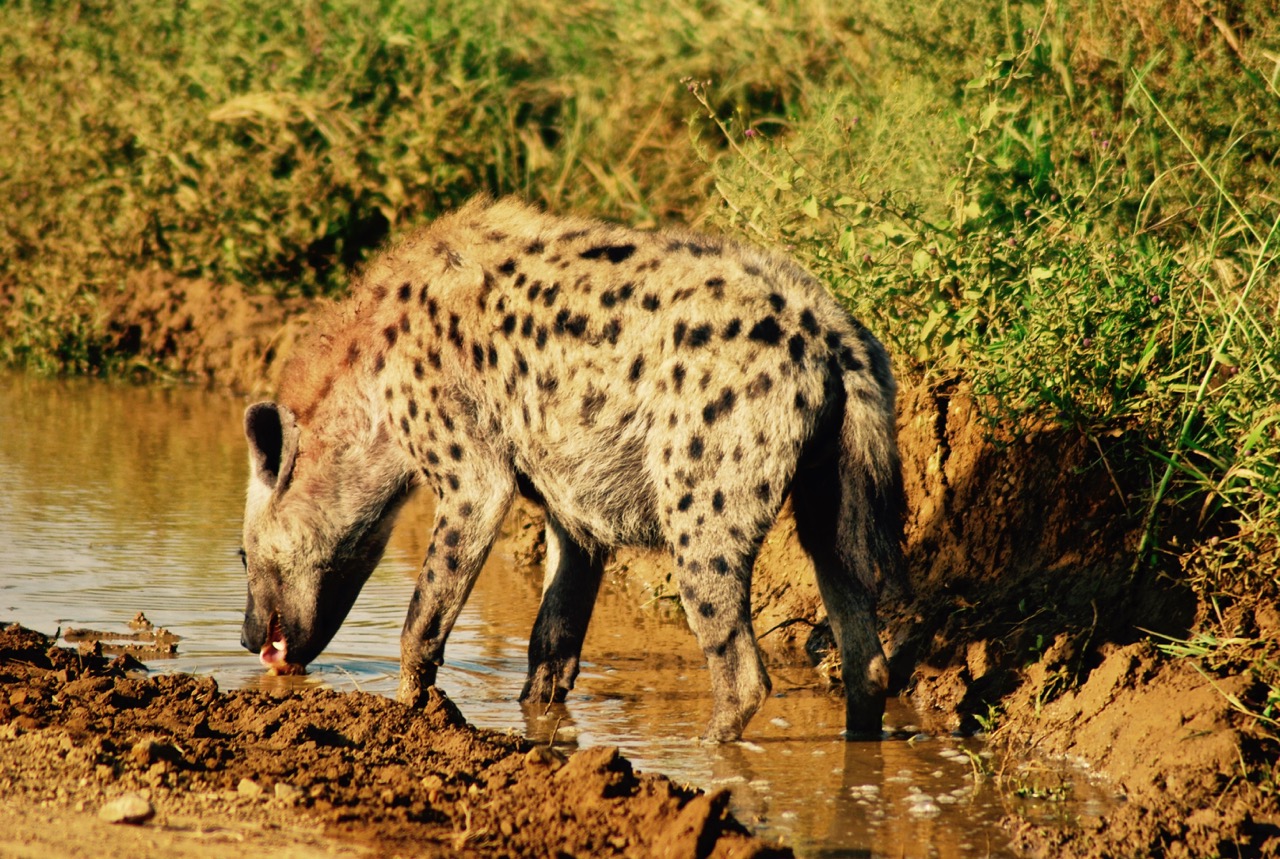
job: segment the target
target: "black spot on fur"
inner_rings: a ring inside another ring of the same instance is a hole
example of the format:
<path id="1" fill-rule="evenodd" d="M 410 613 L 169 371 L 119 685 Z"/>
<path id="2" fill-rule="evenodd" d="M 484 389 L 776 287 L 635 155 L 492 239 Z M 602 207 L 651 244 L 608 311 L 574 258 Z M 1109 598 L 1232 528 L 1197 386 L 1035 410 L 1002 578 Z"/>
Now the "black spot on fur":
<path id="1" fill-rule="evenodd" d="M 643 298 L 641 304 L 644 309 L 651 312 L 656 311 L 660 306 L 660 301 L 657 296 L 652 293 L 647 293 Z"/>
<path id="2" fill-rule="evenodd" d="M 775 346 L 780 340 L 783 332 L 774 317 L 770 316 L 757 322 L 748 333 L 749 339 Z"/>
<path id="3" fill-rule="evenodd" d="M 517 265 L 514 259 L 508 259 L 498 267 L 498 270 L 501 274 L 509 276 L 516 271 Z"/>
<path id="4" fill-rule="evenodd" d="M 612 290 L 607 290 L 601 294 L 600 299 L 601 305 L 606 308 L 612 308 L 618 303 L 618 295 Z"/>
<path id="5" fill-rule="evenodd" d="M 545 246 L 543 242 L 539 240 L 535 240 L 525 247 L 526 254 L 533 255 L 541 254 L 545 250 Z"/>
<path id="6" fill-rule="evenodd" d="M 480 344 L 476 343 L 472 345 L 472 360 L 474 368 L 478 371 L 483 369 L 485 356 L 483 347 Z"/>
<path id="7" fill-rule="evenodd" d="M 777 292 L 768 295 L 768 300 L 772 307 L 775 313 L 779 313 L 785 308 L 786 304 L 785 298 Z"/>
<path id="8" fill-rule="evenodd" d="M 681 346 L 687 331 L 687 324 L 683 321 L 679 321 L 674 325 L 673 336 L 673 344 L 676 348 Z"/>
<path id="9" fill-rule="evenodd" d="M 429 318 L 434 321 L 438 315 L 438 304 L 434 297 L 427 299 L 427 310 Z"/>
<path id="10" fill-rule="evenodd" d="M 620 336 L 622 328 L 620 318 L 614 317 L 607 323 L 602 330 L 603 337 L 612 345 L 616 345 Z"/>
<path id="11" fill-rule="evenodd" d="M 704 406 L 702 414 L 705 423 L 711 425 L 720 417 L 731 411 L 736 401 L 736 396 L 732 390 L 726 387 L 722 391 L 720 397 Z"/>
<path id="12" fill-rule="evenodd" d="M 688 341 L 688 345 L 692 348 L 700 347 L 706 344 L 709 340 L 711 336 L 712 328 L 709 324 L 703 324 L 694 328 L 689 332 Z"/>
<path id="13" fill-rule="evenodd" d="M 544 305 L 547 307 L 551 307 L 555 302 L 560 290 L 560 286 L 558 283 L 545 290 L 542 297 Z"/>
<path id="14" fill-rule="evenodd" d="M 724 511 L 725 499 L 722 491 L 718 490 L 714 494 L 712 500 L 712 506 L 714 511 L 718 513 Z"/>
<path id="15" fill-rule="evenodd" d="M 461 461 L 463 455 L 463 451 L 460 445 L 454 443 L 449 446 L 448 451 L 450 457 L 456 461 Z"/>
<path id="16" fill-rule="evenodd" d="M 443 540 L 444 544 L 449 547 L 455 547 L 459 544 L 461 537 L 460 532 L 455 529 L 450 529 L 444 533 Z"/>
<path id="17" fill-rule="evenodd" d="M 762 372 L 751 382 L 747 386 L 745 390 L 748 397 L 753 399 L 762 396 L 770 391 L 773 385 L 771 377 L 766 373 Z"/>
<path id="18" fill-rule="evenodd" d="M 380 353 L 376 356 L 374 364 L 375 372 L 381 373 L 385 368 L 386 360 L 385 353 Z"/>
<path id="19" fill-rule="evenodd" d="M 644 356 L 637 356 L 632 363 L 628 375 L 629 380 L 634 383 L 638 381 L 643 372 L 645 361 Z"/>
<path id="20" fill-rule="evenodd" d="M 575 337 L 582 337 L 586 330 L 588 321 L 586 316 L 580 314 L 572 317 L 565 325 L 565 331 Z"/>
<path id="21" fill-rule="evenodd" d="M 806 348 L 804 336 L 798 333 L 791 336 L 788 341 L 788 349 L 792 361 L 799 365 L 803 364 Z"/>
<path id="22" fill-rule="evenodd" d="M 521 323 L 520 330 L 521 335 L 527 338 L 531 336 L 533 331 L 533 319 L 531 315 L 526 314 Z"/>
<path id="23" fill-rule="evenodd" d="M 756 487 L 755 492 L 756 496 L 761 500 L 767 502 L 770 500 L 772 491 L 770 482 L 766 481 L 761 483 Z"/>
<path id="24" fill-rule="evenodd" d="M 636 249 L 634 244 L 623 244 L 625 245 L 602 246 L 594 247 L 580 253 L 580 258 L 591 260 L 606 259 L 613 264 L 619 264 L 632 256 Z"/>
<path id="25" fill-rule="evenodd" d="M 814 315 L 811 309 L 807 308 L 801 313 L 800 320 L 804 330 L 811 335 L 815 336 L 819 333 L 820 328 Z"/>
<path id="26" fill-rule="evenodd" d="M 724 556 L 717 556 L 712 559 L 711 564 L 713 570 L 720 575 L 724 575 L 728 573 L 730 569 L 728 562 Z"/>
<path id="27" fill-rule="evenodd" d="M 516 365 L 518 371 L 521 376 L 527 376 L 529 371 L 529 366 L 527 361 L 521 352 L 517 351 L 515 355 Z"/>
<path id="28" fill-rule="evenodd" d="M 723 339 L 727 341 L 735 338 L 741 332 L 741 322 L 738 318 L 734 318 L 727 323 L 722 333 Z"/>
<path id="29" fill-rule="evenodd" d="M 351 342 L 348 346 L 347 352 L 344 361 L 344 365 L 348 367 L 354 366 L 358 360 L 361 353 L 360 345 L 355 342 Z"/>
<path id="30" fill-rule="evenodd" d="M 408 334 L 411 329 L 410 321 L 407 314 L 402 314 L 399 320 L 399 328 L 402 333 Z"/>
<path id="31" fill-rule="evenodd" d="M 446 475 L 446 480 L 451 490 L 457 491 L 460 487 L 460 481 L 456 474 L 450 474 Z"/>
<path id="32" fill-rule="evenodd" d="M 490 367 L 496 367 L 498 362 L 498 354 L 496 349 L 493 344 L 489 344 L 486 351 L 487 362 Z"/>
<path id="33" fill-rule="evenodd" d="M 693 498 L 691 493 L 687 493 L 678 500 L 677 509 L 681 511 L 688 510 L 692 504 Z"/>
<path id="34" fill-rule="evenodd" d="M 451 553 L 446 556 L 445 561 L 446 567 L 449 572 L 456 572 L 458 568 L 459 564 L 458 558 L 455 554 Z"/>
<path id="35" fill-rule="evenodd" d="M 796 409 L 800 411 L 806 411 L 808 407 L 807 401 L 802 392 L 796 391 L 794 403 Z"/>
<path id="36" fill-rule="evenodd" d="M 435 349 L 429 349 L 427 355 L 429 363 L 436 369 L 442 369 L 442 360 L 439 351 Z"/>
<path id="37" fill-rule="evenodd" d="M 509 336 L 514 332 L 517 322 L 515 314 L 507 314 L 504 318 L 502 324 L 502 330 L 505 335 Z"/>
<path id="38" fill-rule="evenodd" d="M 698 607 L 698 611 L 700 615 L 706 618 L 714 617 L 716 613 L 716 608 L 712 603 L 706 602 L 701 602 Z"/>
<path id="39" fill-rule="evenodd" d="M 703 440 L 700 436 L 694 435 L 690 441 L 688 450 L 690 458 L 695 459 L 700 459 L 703 455 L 705 449 L 705 445 Z"/>
<path id="40" fill-rule="evenodd" d="M 410 398 L 408 402 L 408 414 L 411 419 L 416 419 L 418 415 L 418 405 L 415 399 Z"/>
<path id="41" fill-rule="evenodd" d="M 544 326 L 538 326 L 536 333 L 535 342 L 536 348 L 540 350 L 544 349 L 548 338 L 548 329 Z"/>
<path id="42" fill-rule="evenodd" d="M 679 536 L 678 541 L 678 545 L 683 548 L 688 546 L 690 542 L 690 535 L 686 532 L 682 532 Z"/>
<path id="43" fill-rule="evenodd" d="M 425 376 L 425 368 L 421 360 L 415 360 L 413 363 L 413 373 L 416 379 L 422 380 Z"/>
<path id="44" fill-rule="evenodd" d="M 399 332 L 396 326 L 388 326 L 383 330 L 383 334 L 388 346 L 394 346 L 397 341 Z"/>
<path id="45" fill-rule="evenodd" d="M 530 285 L 527 291 L 527 297 L 530 302 L 534 301 L 538 297 L 541 292 L 543 285 L 541 281 L 536 281 Z"/>
<path id="46" fill-rule="evenodd" d="M 672 376 L 675 390 L 677 393 L 681 392 L 686 374 L 686 368 L 681 364 L 677 364 L 673 367 Z"/>
<path id="47" fill-rule="evenodd" d="M 437 466 L 440 462 L 438 455 L 433 451 L 426 451 L 426 458 L 429 464 L 433 466 Z"/>
<path id="48" fill-rule="evenodd" d="M 624 302 L 630 299 L 634 293 L 635 287 L 634 283 L 627 282 L 618 291 L 618 302 Z"/>
<path id="49" fill-rule="evenodd" d="M 408 302 L 412 296 L 412 285 L 408 282 L 404 282 L 399 288 L 397 294 L 399 301 L 404 302 Z"/>
<path id="50" fill-rule="evenodd" d="M 410 433 L 410 426 L 409 421 L 407 416 L 402 416 L 400 420 L 400 426 L 404 434 L 407 435 Z"/>

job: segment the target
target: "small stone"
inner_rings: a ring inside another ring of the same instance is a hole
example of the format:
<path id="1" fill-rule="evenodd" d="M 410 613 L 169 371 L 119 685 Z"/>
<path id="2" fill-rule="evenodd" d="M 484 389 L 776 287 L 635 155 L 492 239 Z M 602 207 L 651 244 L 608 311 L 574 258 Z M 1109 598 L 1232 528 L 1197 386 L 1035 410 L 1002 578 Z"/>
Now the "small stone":
<path id="1" fill-rule="evenodd" d="M 130 793 L 122 796 L 104 805 L 98 812 L 98 818 L 111 823 L 140 824 L 150 819 L 155 814 L 154 809 L 149 801 L 137 793 Z"/>
<path id="2" fill-rule="evenodd" d="M 237 786 L 237 794 L 243 797 L 259 797 L 263 792 L 263 788 L 250 778 L 242 778 Z"/>
<path id="3" fill-rule="evenodd" d="M 303 792 L 298 788 L 292 785 L 282 782 L 277 782 L 274 787 L 274 794 L 276 799 L 284 801 L 291 804 L 297 803 L 303 796 Z"/>

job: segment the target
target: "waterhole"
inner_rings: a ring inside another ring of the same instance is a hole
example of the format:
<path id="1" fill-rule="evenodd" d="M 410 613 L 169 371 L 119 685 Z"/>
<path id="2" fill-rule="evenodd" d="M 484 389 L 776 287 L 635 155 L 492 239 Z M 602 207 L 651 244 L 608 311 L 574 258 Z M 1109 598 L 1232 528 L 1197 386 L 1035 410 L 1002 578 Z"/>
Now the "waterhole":
<path id="1" fill-rule="evenodd" d="M 526 646 L 540 594 L 540 575 L 515 568 L 505 544 L 499 542 L 450 640 L 439 682 L 475 726 L 519 732 L 567 748 L 616 744 L 639 768 L 707 789 L 729 787 L 737 816 L 762 834 L 782 840 L 803 856 L 1015 856 L 1003 823 L 1011 812 L 1072 825 L 1100 814 L 1100 800 L 1083 773 L 1061 768 L 1048 788 L 1023 799 L 978 773 L 997 769 L 980 739 L 921 734 L 907 705 L 891 700 L 884 742 L 842 742 L 842 705 L 806 664 L 770 666 L 775 691 L 740 743 L 708 748 L 694 741 L 710 715 L 709 683 L 701 654 L 678 612 L 628 580 L 606 580 L 586 642 L 582 672 L 568 704 L 525 716 L 516 700 L 526 669 Z M 246 590 L 237 551 L 247 464 L 241 425 L 243 401 L 189 390 L 0 376 L 0 622 L 18 622 L 49 634 L 76 626 L 122 633 L 137 611 L 181 637 L 176 657 L 150 660 L 150 669 L 212 675 L 224 689 L 294 681 L 394 695 L 398 663 L 398 634 L 429 535 L 429 510 L 417 502 L 406 511 L 387 554 L 337 636 L 302 681 L 264 677 L 256 657 L 238 646 Z"/>

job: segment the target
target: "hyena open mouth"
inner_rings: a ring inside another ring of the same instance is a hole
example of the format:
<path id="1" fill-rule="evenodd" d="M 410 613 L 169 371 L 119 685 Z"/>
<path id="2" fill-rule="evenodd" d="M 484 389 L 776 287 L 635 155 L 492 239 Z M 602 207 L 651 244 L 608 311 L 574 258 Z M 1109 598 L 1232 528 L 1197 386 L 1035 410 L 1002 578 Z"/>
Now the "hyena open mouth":
<path id="1" fill-rule="evenodd" d="M 273 613 L 269 626 L 267 637 L 262 646 L 260 653 L 260 659 L 270 675 L 302 675 L 306 673 L 305 666 L 291 663 L 287 661 L 288 650 L 287 642 L 278 613 Z"/>

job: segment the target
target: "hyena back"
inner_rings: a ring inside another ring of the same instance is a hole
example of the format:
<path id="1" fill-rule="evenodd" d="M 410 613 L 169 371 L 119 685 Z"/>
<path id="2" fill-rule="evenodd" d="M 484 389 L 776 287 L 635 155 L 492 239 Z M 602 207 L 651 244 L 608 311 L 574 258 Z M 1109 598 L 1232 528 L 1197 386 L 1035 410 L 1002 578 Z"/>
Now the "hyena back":
<path id="1" fill-rule="evenodd" d="M 694 233 L 639 231 L 593 221 L 552 217 L 516 201 L 481 199 L 436 222 L 373 261 L 347 303 L 322 324 L 284 371 L 277 402 L 255 403 L 245 414 L 252 469 L 243 531 L 249 590 L 242 641 L 276 671 L 301 670 L 331 639 L 381 555 L 400 504 L 417 485 L 436 492 L 434 533 L 402 630 L 400 699 L 416 704 L 435 679 L 447 638 L 517 491 L 545 507 L 548 550 L 542 604 L 530 639 L 525 701 L 559 701 L 573 685 L 607 550 L 624 544 L 667 548 L 673 555 L 682 605 L 709 664 L 715 708 L 706 738 L 736 739 L 771 688 L 751 628 L 749 596 L 752 569 L 761 542 L 790 490 L 800 539 L 814 560 L 820 590 L 843 658 L 848 730 L 855 735 L 880 731 L 888 673 L 876 630 L 876 574 L 901 583 L 902 488 L 895 436 L 895 386 L 882 344 L 843 311 L 812 276 L 775 254 Z"/>

